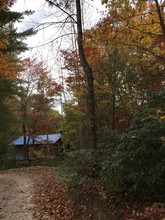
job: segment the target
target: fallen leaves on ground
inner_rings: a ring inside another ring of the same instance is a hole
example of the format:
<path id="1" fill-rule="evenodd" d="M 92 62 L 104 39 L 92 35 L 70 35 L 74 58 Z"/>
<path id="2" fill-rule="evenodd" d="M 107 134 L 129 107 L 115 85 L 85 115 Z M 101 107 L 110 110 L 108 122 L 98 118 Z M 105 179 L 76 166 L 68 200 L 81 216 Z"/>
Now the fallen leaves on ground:
<path id="1" fill-rule="evenodd" d="M 78 211 L 76 211 L 74 202 L 71 199 L 68 193 L 68 191 L 67 187 L 62 181 L 62 175 L 58 169 L 59 168 L 51 167 L 41 167 L 35 166 L 33 167 L 14 169 L 2 172 L 15 173 L 18 175 L 22 175 L 25 177 L 30 178 L 33 182 L 32 195 L 33 193 L 33 200 L 32 198 L 33 208 L 34 212 L 33 212 L 35 219 L 42 220 L 82 220 L 84 219 Z"/>
<path id="2" fill-rule="evenodd" d="M 35 181 L 35 190 L 34 194 L 35 194 L 34 200 L 35 208 L 34 216 L 41 220 L 51 219 L 62 220 L 79 220 L 83 219 L 77 211 L 76 211 L 74 202 L 71 199 L 68 194 L 67 186 L 62 182 L 62 177 L 57 168 L 41 167 L 39 167 L 37 171 L 37 177 Z"/>
<path id="3" fill-rule="evenodd" d="M 64 183 L 63 178 L 64 177 L 62 173 L 58 168 L 52 167 L 47 167 L 35 166 L 33 167 L 14 169 L 1 172 L 15 173 L 31 179 L 33 182 L 32 190 L 31 191 L 33 195 L 32 204 L 33 202 L 33 212 L 35 219 L 40 220 L 85 220 L 89 219 L 93 220 L 96 219 L 107 220 L 107 217 L 113 220 L 123 219 L 124 220 L 164 220 L 165 216 L 165 203 L 152 203 L 151 200 L 148 204 L 139 196 L 135 196 L 131 202 L 131 198 L 123 199 L 119 197 L 113 197 L 109 200 L 106 199 L 105 193 L 98 180 L 96 179 L 87 179 L 76 191 L 74 188 L 74 200 L 70 196 L 69 191 L 66 184 Z M 81 210 L 77 208 L 81 206 Z"/>

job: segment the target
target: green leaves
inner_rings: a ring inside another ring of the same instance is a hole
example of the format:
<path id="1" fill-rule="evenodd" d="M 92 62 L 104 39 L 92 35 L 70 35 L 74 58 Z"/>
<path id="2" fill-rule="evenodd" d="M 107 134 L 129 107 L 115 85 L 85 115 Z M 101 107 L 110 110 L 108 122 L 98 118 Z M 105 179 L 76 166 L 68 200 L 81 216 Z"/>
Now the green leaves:
<path id="1" fill-rule="evenodd" d="M 122 191 L 126 189 L 128 182 L 130 189 L 134 190 L 134 188 L 142 193 L 147 193 L 152 194 L 155 196 L 161 195 L 163 198 L 165 195 L 165 191 L 163 186 L 165 183 L 164 175 L 165 177 L 165 150 L 164 146 L 165 142 L 164 136 L 165 126 L 165 120 L 160 118 L 165 114 L 165 107 L 161 104 L 164 99 L 164 95 L 163 90 L 162 92 L 158 92 L 155 96 L 151 98 L 150 102 L 135 115 L 130 126 L 129 131 L 121 136 L 122 138 L 120 142 L 116 147 L 110 161 L 105 161 L 103 167 L 102 176 L 105 182 L 108 181 L 112 184 L 110 191 Z M 108 172 L 108 176 L 104 175 Z M 156 101 L 154 106 L 154 100 Z M 159 111 L 157 110 L 159 105 Z"/>
<path id="2" fill-rule="evenodd" d="M 102 4 L 107 4 L 108 2 L 108 0 L 102 0 L 102 2 L 101 0 Z"/>

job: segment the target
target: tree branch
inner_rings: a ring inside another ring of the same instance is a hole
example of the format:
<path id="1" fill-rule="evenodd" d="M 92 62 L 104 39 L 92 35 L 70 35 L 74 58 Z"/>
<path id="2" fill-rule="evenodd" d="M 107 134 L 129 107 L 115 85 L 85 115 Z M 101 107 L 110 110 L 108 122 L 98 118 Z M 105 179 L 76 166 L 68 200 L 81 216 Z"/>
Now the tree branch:
<path id="1" fill-rule="evenodd" d="M 73 17 L 72 15 L 71 15 L 65 10 L 58 5 L 60 4 L 57 4 L 49 0 L 44 0 L 47 2 L 51 5 L 53 5 L 60 9 L 60 10 L 69 16 L 73 21 L 73 22 L 77 24 L 77 22 Z"/>
<path id="2" fill-rule="evenodd" d="M 63 37 L 66 36 L 71 35 L 75 35 L 75 33 L 70 33 L 62 35 L 61 35 L 57 37 L 52 40 L 37 46 L 33 47 L 29 47 L 29 49 L 31 49 L 41 47 L 51 43 L 55 41 L 55 40 L 59 40 L 58 39 Z"/>

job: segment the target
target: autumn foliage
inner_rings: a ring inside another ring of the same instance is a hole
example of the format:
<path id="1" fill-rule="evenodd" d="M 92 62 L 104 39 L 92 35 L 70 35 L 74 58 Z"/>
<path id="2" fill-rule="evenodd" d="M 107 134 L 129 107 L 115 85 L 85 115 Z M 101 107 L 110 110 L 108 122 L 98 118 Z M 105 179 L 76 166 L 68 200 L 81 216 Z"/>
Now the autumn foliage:
<path id="1" fill-rule="evenodd" d="M 5 24 L 0 23 L 0 78 L 17 80 L 17 94 L 13 97 L 6 97 L 2 98 L 9 103 L 14 115 L 17 119 L 17 134 L 29 135 L 33 137 L 38 134 L 45 133 L 53 133 L 62 128 L 64 145 L 74 150 L 65 154 L 64 166 L 68 185 L 72 195 L 80 210 L 90 219 L 131 219 L 160 219 L 164 217 L 163 203 L 165 199 L 165 166 L 164 162 L 165 154 L 165 138 L 164 134 L 165 126 L 165 93 L 164 89 L 165 81 L 165 34 L 164 13 L 164 3 L 156 0 L 150 2 L 142 1 L 133 2 L 111 0 L 113 1 L 101 1 L 106 5 L 108 14 L 104 17 L 93 27 L 83 32 L 83 49 L 91 72 L 93 85 L 89 86 L 89 76 L 83 69 L 77 49 L 61 51 L 62 60 L 64 61 L 61 70 L 66 74 L 61 74 L 61 79 L 63 86 L 53 78 L 45 63 L 32 58 L 27 58 L 18 62 L 16 54 L 11 51 L 9 46 L 12 38 L 11 31 L 5 31 Z M 36 209 L 35 216 L 41 219 L 55 218 L 60 219 L 82 219 L 71 211 L 74 205 L 65 195 L 67 188 L 63 185 L 58 186 L 50 174 L 41 184 L 37 183 L 43 198 L 40 202 L 40 194 L 36 194 Z M 90 110 L 91 98 L 88 91 L 94 86 L 94 106 L 96 111 L 97 131 L 97 144 L 96 149 L 90 149 L 91 129 L 91 114 Z M 63 92 L 62 107 L 63 116 L 59 114 L 54 117 L 56 113 L 53 108 L 56 100 L 60 97 Z M 5 1 L 0 6 L 4 10 L 10 6 L 10 1 Z M 13 30 L 12 25 L 8 28 Z M 52 181 L 54 185 L 48 184 Z"/>
<path id="2" fill-rule="evenodd" d="M 20 131 L 31 136 L 34 136 L 38 134 L 50 134 L 55 132 L 58 127 L 57 122 L 51 113 L 51 111 L 55 104 L 55 100 L 57 100 L 60 94 L 62 88 L 60 84 L 59 84 L 53 79 L 49 70 L 45 66 L 43 62 L 39 62 L 35 59 L 26 58 L 21 62 L 21 66 L 22 71 L 18 74 L 17 79 L 19 83 L 18 83 L 20 90 L 20 95 L 16 101 L 18 105 L 16 106 L 15 110 L 15 114 L 19 119 L 20 123 L 19 127 Z"/>
<path id="3" fill-rule="evenodd" d="M 89 124 L 88 109 L 89 102 L 87 94 L 87 79 L 80 65 L 76 50 L 70 51 L 62 51 L 62 55 L 64 59 L 64 63 L 63 67 L 68 74 L 65 79 L 68 91 L 72 94 L 72 100 L 65 103 L 65 131 L 64 138 L 68 139 L 76 151 L 68 155 L 71 169 L 70 183 L 73 188 L 77 186 L 77 192 L 81 198 L 84 196 L 84 202 L 88 198 L 90 202 L 85 202 L 89 207 L 91 201 L 86 194 L 94 195 L 95 190 L 90 189 L 89 185 L 95 182 L 100 186 L 98 195 L 103 190 L 103 200 L 121 211 L 114 213 L 114 219 L 153 219 L 157 215 L 163 217 L 163 212 L 155 215 L 154 210 L 159 206 L 157 201 L 164 201 L 164 154 L 164 131 L 165 127 L 164 120 L 164 93 L 165 71 L 164 60 L 165 62 L 165 40 L 161 20 L 161 16 L 164 17 L 163 5 L 159 4 L 161 11 L 160 17 L 156 1 L 152 2 L 139 1 L 132 3 L 120 1 L 103 1 L 107 6 L 109 13 L 106 17 L 102 19 L 92 28 L 84 31 L 84 48 L 85 54 L 93 72 L 94 80 L 95 101 L 97 122 L 97 136 L 98 140 L 97 144 L 98 150 L 91 153 L 88 143 L 90 132 L 88 129 Z M 143 208 L 137 206 L 146 195 Z M 138 207 L 138 211 L 134 213 L 132 211 L 134 205 Z M 102 219 L 106 219 L 103 213 L 99 213 Z M 156 200 L 155 206 L 151 203 Z M 93 211 L 89 208 L 89 214 Z M 97 215 L 93 214 L 97 220 Z M 137 200 L 137 204 L 133 199 Z M 97 206 L 93 209 L 97 210 Z"/>

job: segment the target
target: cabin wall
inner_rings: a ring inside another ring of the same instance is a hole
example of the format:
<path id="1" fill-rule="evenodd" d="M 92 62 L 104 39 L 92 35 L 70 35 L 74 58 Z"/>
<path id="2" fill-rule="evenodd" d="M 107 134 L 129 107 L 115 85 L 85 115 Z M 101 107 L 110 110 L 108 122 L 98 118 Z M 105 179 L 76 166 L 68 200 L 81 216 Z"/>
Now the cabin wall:
<path id="1" fill-rule="evenodd" d="M 26 160 L 28 158 L 27 151 L 27 146 L 19 145 L 20 146 L 15 146 L 16 160 Z"/>

